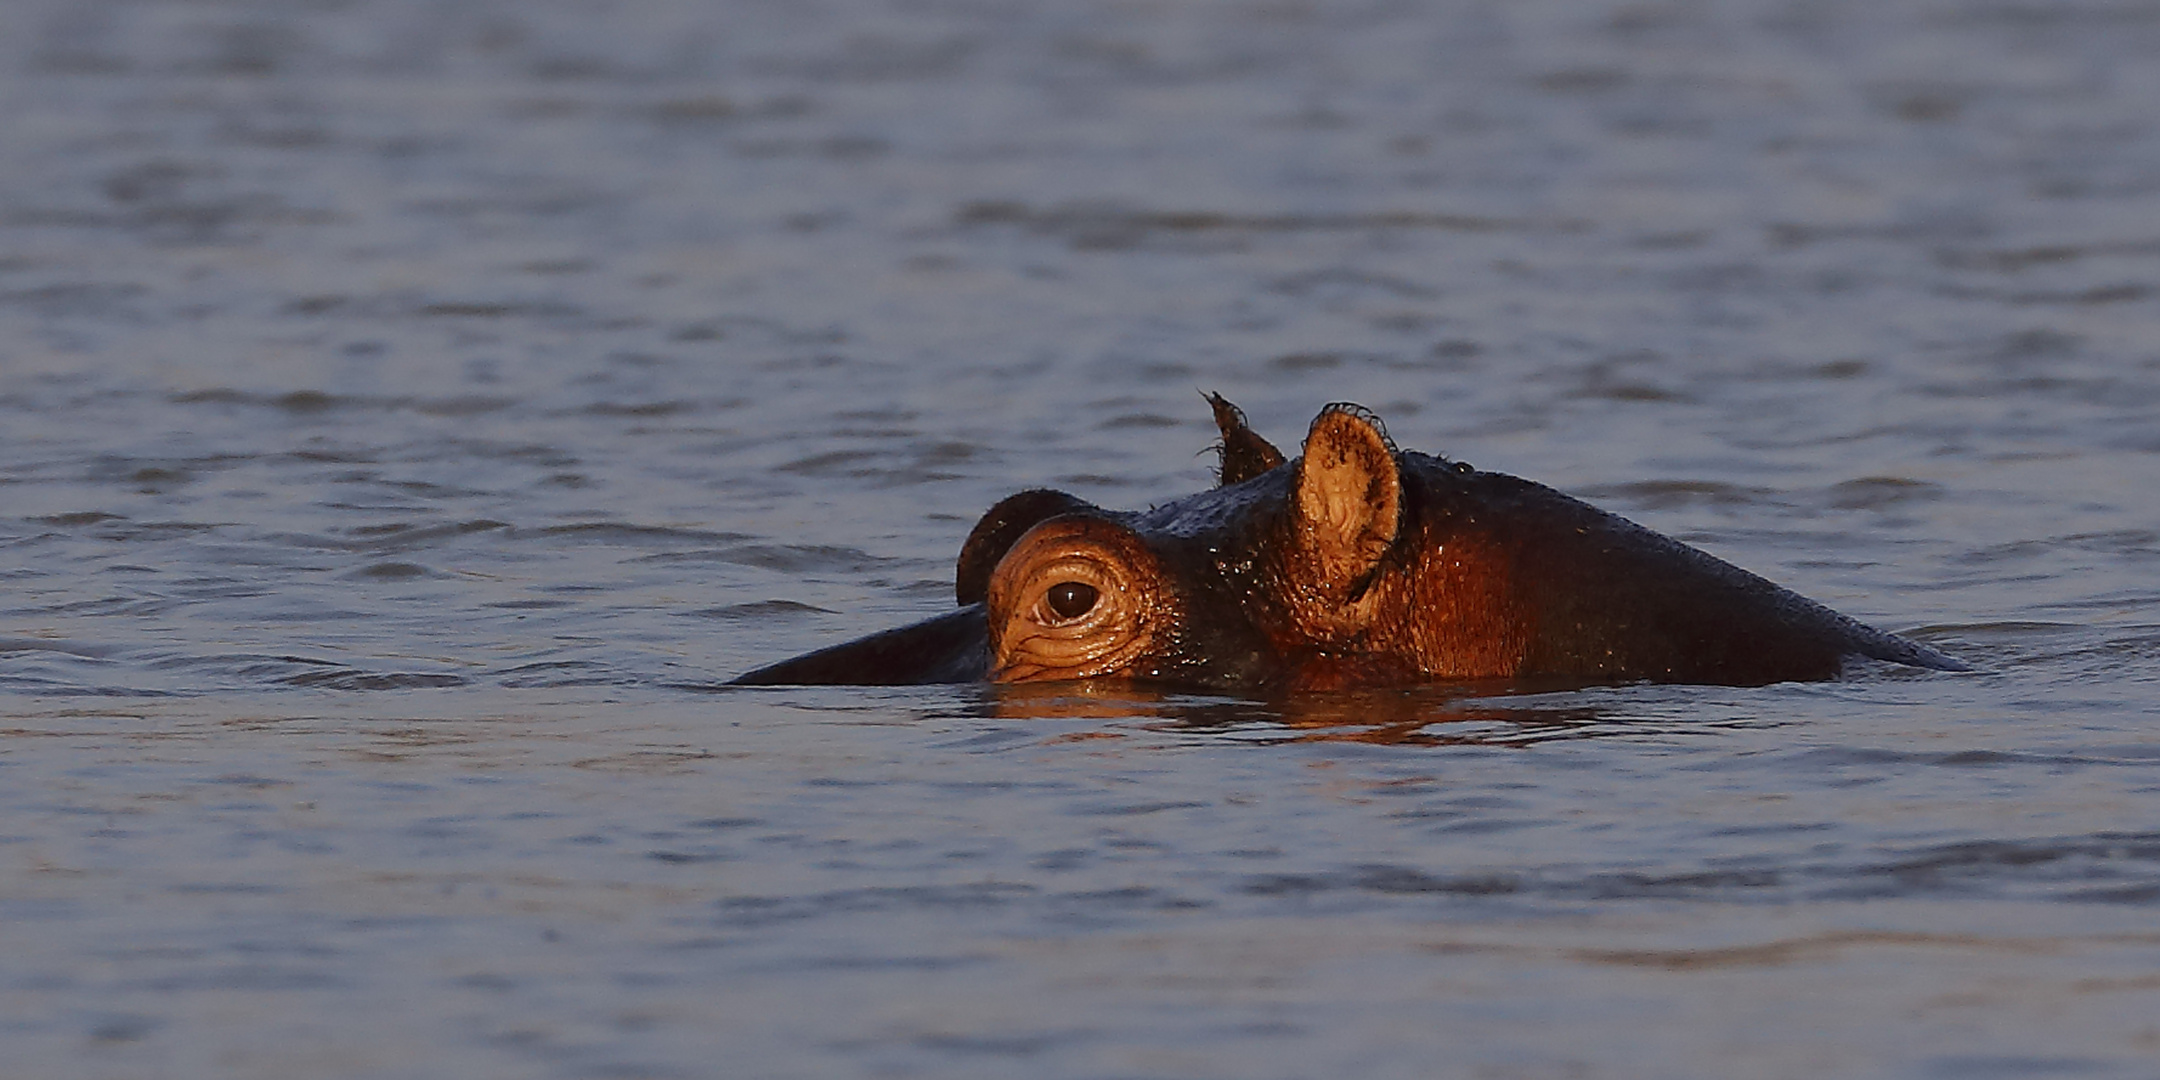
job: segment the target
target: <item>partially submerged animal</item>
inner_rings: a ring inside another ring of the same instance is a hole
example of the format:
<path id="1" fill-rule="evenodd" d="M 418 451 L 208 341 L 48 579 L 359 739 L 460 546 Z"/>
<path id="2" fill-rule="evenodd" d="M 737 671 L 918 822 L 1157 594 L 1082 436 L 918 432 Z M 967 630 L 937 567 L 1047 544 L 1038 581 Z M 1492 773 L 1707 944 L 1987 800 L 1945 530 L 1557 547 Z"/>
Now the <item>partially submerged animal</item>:
<path id="1" fill-rule="evenodd" d="M 1854 656 L 1951 671 L 1966 666 L 1925 645 L 1872 628 L 1711 556 L 1537 483 L 1394 447 L 1377 417 L 1357 405 L 1329 404 L 1312 423 L 1299 458 L 1288 460 L 1219 395 L 1209 395 L 1222 438 L 1219 487 L 1142 512 L 1109 511 L 1057 490 L 1026 490 L 991 507 L 963 544 L 956 568 L 957 611 L 762 667 L 733 681 L 745 685 L 1127 680 L 1236 691 L 1355 688 L 1460 681 L 1536 684 L 1642 681 L 1743 685 L 1832 678 Z"/>

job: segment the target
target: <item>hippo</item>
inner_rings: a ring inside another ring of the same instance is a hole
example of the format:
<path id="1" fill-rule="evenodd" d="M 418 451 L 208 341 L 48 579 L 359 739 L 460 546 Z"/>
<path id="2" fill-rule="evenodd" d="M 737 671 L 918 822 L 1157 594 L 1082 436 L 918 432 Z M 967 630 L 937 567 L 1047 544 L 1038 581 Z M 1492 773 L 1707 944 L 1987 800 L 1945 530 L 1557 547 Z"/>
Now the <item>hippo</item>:
<path id="1" fill-rule="evenodd" d="M 1244 413 L 1217 393 L 1206 395 L 1220 433 L 1218 487 L 1143 511 L 1111 511 L 1055 489 L 1024 490 L 992 506 L 963 542 L 956 564 L 956 610 L 763 667 L 731 680 L 734 685 L 1009 683 L 1087 680 L 1231 693 L 1369 689 L 1440 683 L 1500 683 L 1528 688 L 1646 682 L 1747 686 L 1833 678 L 1855 657 L 1954 672 L 1967 666 L 1929 646 L 1872 628 L 1713 556 L 1537 483 L 1438 456 L 1397 450 L 1377 415 L 1356 404 L 1330 403 L 1313 420 L 1298 458 L 1289 459 L 1250 428 Z"/>

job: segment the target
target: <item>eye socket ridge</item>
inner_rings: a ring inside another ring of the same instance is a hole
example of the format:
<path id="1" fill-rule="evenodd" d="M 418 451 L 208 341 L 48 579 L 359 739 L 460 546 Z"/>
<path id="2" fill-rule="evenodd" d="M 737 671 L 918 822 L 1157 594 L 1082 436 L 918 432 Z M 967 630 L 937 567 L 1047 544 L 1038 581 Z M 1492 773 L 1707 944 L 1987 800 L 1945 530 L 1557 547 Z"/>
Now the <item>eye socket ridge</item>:
<path id="1" fill-rule="evenodd" d="M 1176 605 L 1153 555 L 1142 540 L 1118 522 L 1074 516 L 1042 522 L 1011 548 L 992 576 L 989 592 L 994 681 L 1006 682 L 1095 678 L 1118 675 L 1153 649 L 1161 629 L 1176 622 L 1163 605 Z"/>

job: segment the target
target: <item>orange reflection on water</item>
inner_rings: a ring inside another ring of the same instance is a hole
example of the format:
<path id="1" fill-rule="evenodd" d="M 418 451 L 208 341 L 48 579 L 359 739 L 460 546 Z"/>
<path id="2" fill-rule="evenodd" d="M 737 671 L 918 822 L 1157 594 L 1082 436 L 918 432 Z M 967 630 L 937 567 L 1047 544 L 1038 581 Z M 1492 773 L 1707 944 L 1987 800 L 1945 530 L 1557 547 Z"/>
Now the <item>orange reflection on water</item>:
<path id="1" fill-rule="evenodd" d="M 1593 708 L 1578 706 L 1562 708 L 1492 704 L 1493 697 L 1521 689 L 1511 684 L 1472 683 L 1387 690 L 1294 691 L 1259 700 L 1179 693 L 1119 679 L 1066 682 L 994 685 L 989 688 L 989 714 L 1001 719 L 1096 720 L 1163 733 L 1232 736 L 1251 743 L 1354 742 L 1382 745 L 1524 745 L 1564 738 L 1582 738 L 1617 731 Z M 1126 733 L 1101 729 L 1062 738 L 1116 737 Z"/>

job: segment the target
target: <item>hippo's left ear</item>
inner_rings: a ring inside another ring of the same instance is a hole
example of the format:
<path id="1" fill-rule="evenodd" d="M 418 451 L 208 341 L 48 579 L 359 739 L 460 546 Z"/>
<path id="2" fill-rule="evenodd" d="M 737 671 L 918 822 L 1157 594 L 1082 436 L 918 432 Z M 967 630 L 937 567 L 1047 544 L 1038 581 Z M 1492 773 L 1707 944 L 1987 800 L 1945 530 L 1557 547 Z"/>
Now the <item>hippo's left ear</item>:
<path id="1" fill-rule="evenodd" d="M 1316 593 L 1339 605 L 1356 602 L 1372 581 L 1382 558 L 1399 534 L 1403 497 L 1395 449 L 1376 415 L 1357 405 L 1338 403 L 1325 407 L 1310 428 L 1296 472 L 1290 510 L 1295 522 L 1291 542 L 1301 558 L 1295 570 Z"/>
<path id="2" fill-rule="evenodd" d="M 1272 470 L 1285 462 L 1284 456 L 1271 444 L 1252 430 L 1243 411 L 1217 393 L 1205 394 L 1220 432 L 1218 479 L 1221 486 L 1233 485 Z"/>
<path id="3" fill-rule="evenodd" d="M 1050 517 L 1069 512 L 1098 509 L 1091 504 L 1067 493 L 1048 489 L 1031 489 L 1008 497 L 994 506 L 981 518 L 964 543 L 956 565 L 956 598 L 961 607 L 987 600 L 989 582 L 997 565 L 1014 544 L 1035 525 Z"/>

